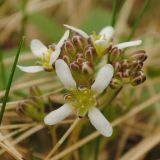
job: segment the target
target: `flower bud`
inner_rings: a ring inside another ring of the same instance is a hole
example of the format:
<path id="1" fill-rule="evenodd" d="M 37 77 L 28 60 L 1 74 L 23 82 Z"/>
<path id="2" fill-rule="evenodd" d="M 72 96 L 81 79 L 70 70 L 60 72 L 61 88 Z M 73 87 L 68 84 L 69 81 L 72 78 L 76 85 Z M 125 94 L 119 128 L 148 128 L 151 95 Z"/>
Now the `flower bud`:
<path id="1" fill-rule="evenodd" d="M 120 88 L 122 85 L 122 80 L 121 79 L 117 79 L 115 78 L 111 80 L 110 85 L 111 88 L 114 89 Z"/>
<path id="2" fill-rule="evenodd" d="M 143 67 L 143 62 L 142 62 L 138 60 L 135 60 L 130 63 L 130 64 L 132 72 L 139 70 Z"/>
<path id="3" fill-rule="evenodd" d="M 96 57 L 97 56 L 96 49 L 95 48 L 91 46 L 87 46 L 85 49 L 84 54 L 85 58 L 90 61 L 93 61 Z"/>
<path id="4" fill-rule="evenodd" d="M 67 55 L 62 55 L 62 59 L 68 64 L 70 63 L 70 57 Z"/>
<path id="5" fill-rule="evenodd" d="M 122 68 L 125 69 L 129 68 L 130 66 L 130 64 L 128 60 L 126 59 L 125 59 L 120 63 L 122 64 Z"/>
<path id="6" fill-rule="evenodd" d="M 121 58 L 121 54 L 122 56 L 121 51 L 121 50 L 116 47 L 115 47 L 111 49 L 109 53 L 109 60 L 110 62 L 119 61 Z"/>
<path id="7" fill-rule="evenodd" d="M 129 59 L 132 60 L 138 60 L 142 62 L 144 62 L 147 58 L 146 52 L 143 50 L 138 50 L 140 51 L 133 52 Z"/>
<path id="8" fill-rule="evenodd" d="M 146 80 L 146 77 L 144 73 L 142 72 L 144 71 L 140 71 L 136 72 L 133 76 L 132 74 L 131 80 L 131 84 L 134 86 L 138 85 L 142 83 Z"/>
<path id="9" fill-rule="evenodd" d="M 82 65 L 82 73 L 86 73 L 91 74 L 93 71 L 93 67 L 91 63 L 92 62 L 87 61 L 85 62 L 83 62 Z"/>
<path id="10" fill-rule="evenodd" d="M 83 62 L 87 61 L 83 58 L 77 58 L 77 62 L 80 66 Z"/>
<path id="11" fill-rule="evenodd" d="M 80 66 L 77 61 L 72 61 L 74 62 L 70 63 L 70 68 L 75 71 L 80 71 Z"/>
<path id="12" fill-rule="evenodd" d="M 75 35 L 72 37 L 72 41 L 75 47 L 79 50 L 83 50 L 84 45 L 84 41 L 82 37 L 79 35 Z"/>
<path id="13" fill-rule="evenodd" d="M 121 72 L 117 72 L 115 75 L 116 78 L 122 78 L 123 77 L 123 73 Z"/>
<path id="14" fill-rule="evenodd" d="M 115 73 L 121 70 L 122 68 L 122 66 L 120 62 L 113 62 L 112 65 L 114 69 Z"/>
<path id="15" fill-rule="evenodd" d="M 125 71 L 124 70 L 122 74 L 124 78 L 128 78 L 130 75 L 130 71 L 131 70 L 127 69 Z"/>
<path id="16" fill-rule="evenodd" d="M 72 42 L 68 40 L 66 41 L 65 41 L 64 45 L 64 49 L 66 53 L 66 54 L 71 55 L 75 54 L 76 50 Z"/>

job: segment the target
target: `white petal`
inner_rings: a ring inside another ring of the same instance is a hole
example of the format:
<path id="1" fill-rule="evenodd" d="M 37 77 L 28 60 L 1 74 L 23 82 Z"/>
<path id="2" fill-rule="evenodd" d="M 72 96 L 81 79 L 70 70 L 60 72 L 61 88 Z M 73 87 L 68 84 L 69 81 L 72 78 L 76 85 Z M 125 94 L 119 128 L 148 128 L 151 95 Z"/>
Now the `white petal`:
<path id="1" fill-rule="evenodd" d="M 68 39 L 69 35 L 69 30 L 67 30 L 64 34 L 60 40 L 57 44 L 55 50 L 56 48 L 56 50 L 61 48 L 64 43 L 64 41 Z"/>
<path id="2" fill-rule="evenodd" d="M 99 39 L 95 41 L 94 40 L 94 44 L 99 46 L 106 47 L 107 43 L 107 41 L 103 39 Z"/>
<path id="3" fill-rule="evenodd" d="M 112 38 L 113 34 L 114 34 L 114 30 L 112 26 L 109 26 L 105 27 L 101 30 L 99 34 L 102 36 L 104 36 L 106 38 Z"/>
<path id="4" fill-rule="evenodd" d="M 28 67 L 18 65 L 17 66 L 21 71 L 29 73 L 34 73 L 39 72 L 44 70 L 42 66 L 26 66 Z"/>
<path id="5" fill-rule="evenodd" d="M 92 85 L 91 89 L 95 91 L 100 94 L 100 92 L 101 94 L 104 90 L 109 84 L 113 76 L 114 70 L 112 65 L 110 64 L 105 64 L 99 71 L 96 77 L 95 81 Z"/>
<path id="6" fill-rule="evenodd" d="M 60 108 L 49 113 L 44 119 L 45 124 L 49 125 L 53 125 L 61 121 L 70 115 L 73 111 L 73 110 L 69 104 L 64 104 L 64 105 L 60 107 Z"/>
<path id="7" fill-rule="evenodd" d="M 74 87 L 76 87 L 76 83 L 72 76 L 71 72 L 68 66 L 65 62 L 64 60 L 60 59 L 58 59 L 55 63 L 55 67 L 56 73 L 59 78 L 64 85 L 66 89 L 76 88 Z"/>
<path id="8" fill-rule="evenodd" d="M 94 107 L 89 111 L 88 116 L 92 125 L 103 135 L 107 137 L 110 137 L 111 136 L 113 131 L 112 128 L 111 124 L 109 122 L 99 110 L 100 109 L 98 109 Z"/>
<path id="9" fill-rule="evenodd" d="M 78 33 L 79 34 L 83 37 L 87 39 L 89 38 L 88 34 L 81 30 L 72 26 L 64 24 L 65 27 L 72 30 L 73 31 Z"/>
<path id="10" fill-rule="evenodd" d="M 128 47 L 137 46 L 141 44 L 142 42 L 142 40 L 136 40 L 134 41 L 126 42 L 115 45 L 113 46 L 116 47 L 119 49 L 123 49 Z"/>
<path id="11" fill-rule="evenodd" d="M 59 49 L 55 50 L 54 52 L 52 52 L 50 60 L 50 63 L 51 65 L 56 61 L 60 54 L 61 50 Z"/>
<path id="12" fill-rule="evenodd" d="M 33 41 L 32 39 L 30 46 L 32 51 L 34 55 L 38 57 L 42 57 L 43 55 L 44 54 L 48 52 L 48 48 L 39 40 L 38 39 L 34 39 Z"/>

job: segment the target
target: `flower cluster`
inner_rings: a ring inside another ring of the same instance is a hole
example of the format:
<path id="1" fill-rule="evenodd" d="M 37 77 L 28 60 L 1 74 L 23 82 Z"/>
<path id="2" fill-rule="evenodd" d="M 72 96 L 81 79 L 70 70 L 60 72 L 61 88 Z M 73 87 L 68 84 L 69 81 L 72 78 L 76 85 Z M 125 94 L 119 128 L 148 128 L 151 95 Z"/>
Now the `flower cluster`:
<path id="1" fill-rule="evenodd" d="M 120 87 L 127 83 L 131 83 L 133 85 L 137 85 L 145 81 L 145 76 L 142 70 L 143 63 L 146 58 L 145 52 L 141 50 L 134 52 L 131 56 L 126 58 L 124 55 L 124 49 L 128 47 L 136 46 L 141 44 L 141 40 L 134 41 L 117 44 L 113 44 L 114 29 L 110 26 L 103 28 L 98 34 L 94 33 L 90 35 L 81 30 L 69 25 L 63 25 L 68 29 L 57 44 L 51 44 L 48 48 L 44 45 L 38 40 L 32 40 L 31 45 L 31 49 L 34 55 L 38 57 L 38 61 L 37 66 L 32 66 L 26 67 L 17 65 L 21 70 L 27 72 L 32 73 L 45 70 L 46 71 L 55 71 L 60 80 L 63 84 L 65 89 L 67 89 L 67 93 L 64 97 L 65 101 L 64 105 L 56 110 L 55 110 L 50 113 L 44 118 L 44 122 L 49 125 L 55 124 L 64 119 L 73 113 L 80 117 L 87 115 L 92 125 L 103 135 L 109 137 L 112 133 L 112 128 L 110 123 L 103 115 L 98 108 L 97 101 L 99 95 L 105 91 L 109 86 L 114 89 L 115 88 Z M 70 29 L 73 32 L 70 35 Z"/>

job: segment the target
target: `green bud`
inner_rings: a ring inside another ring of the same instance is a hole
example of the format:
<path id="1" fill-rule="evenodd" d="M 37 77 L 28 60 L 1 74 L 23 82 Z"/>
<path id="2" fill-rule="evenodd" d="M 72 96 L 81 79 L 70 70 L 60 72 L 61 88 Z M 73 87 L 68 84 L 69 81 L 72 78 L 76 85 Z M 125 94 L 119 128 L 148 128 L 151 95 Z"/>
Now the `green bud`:
<path id="1" fill-rule="evenodd" d="M 122 79 L 119 79 L 113 78 L 111 82 L 110 81 L 110 86 L 112 89 L 116 89 L 121 87 L 122 85 Z"/>

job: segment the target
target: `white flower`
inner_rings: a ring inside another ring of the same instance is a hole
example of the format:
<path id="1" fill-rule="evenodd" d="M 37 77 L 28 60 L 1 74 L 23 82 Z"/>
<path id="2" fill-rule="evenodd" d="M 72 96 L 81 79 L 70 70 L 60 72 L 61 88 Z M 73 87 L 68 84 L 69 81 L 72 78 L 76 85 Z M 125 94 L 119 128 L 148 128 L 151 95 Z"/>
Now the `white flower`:
<path id="1" fill-rule="evenodd" d="M 97 51 L 97 53 L 102 54 L 102 53 L 108 46 L 112 39 L 114 34 L 114 30 L 112 26 L 107 26 L 102 29 L 99 33 L 98 35 L 94 34 L 93 35 L 89 35 L 83 31 L 79 29 L 72 26 L 67 25 L 65 24 L 64 26 L 69 29 L 74 30 L 72 31 L 76 32 L 83 37 L 87 39 L 90 37 L 92 40 L 93 44 L 95 47 Z"/>
<path id="2" fill-rule="evenodd" d="M 87 39 L 90 37 L 92 37 L 93 43 L 96 49 L 99 54 L 103 54 L 101 52 L 107 48 L 112 39 L 114 34 L 114 30 L 112 26 L 109 26 L 105 27 L 100 31 L 98 36 L 94 35 L 89 35 L 83 31 L 79 29 L 72 26 L 67 25 L 63 25 L 67 28 L 73 30 L 73 31 L 78 33 L 79 34 L 83 37 Z M 114 45 L 114 47 L 118 47 L 120 49 L 124 49 L 129 47 L 136 46 L 140 45 L 142 42 L 141 40 L 134 40 L 136 41 L 131 41 L 118 44 Z"/>
<path id="3" fill-rule="evenodd" d="M 32 40 L 30 45 L 32 52 L 35 56 L 39 58 L 39 61 L 40 65 L 34 66 L 23 66 L 17 65 L 17 67 L 21 70 L 25 72 L 32 73 L 33 73 L 45 70 L 50 71 L 54 70 L 52 66 L 55 61 L 56 61 L 60 54 L 62 45 L 64 44 L 64 41 L 68 39 L 69 35 L 69 30 L 67 30 L 62 37 L 55 47 L 55 50 L 51 49 L 52 48 L 47 48 L 40 40 L 36 39 Z"/>
<path id="4" fill-rule="evenodd" d="M 112 132 L 112 127 L 110 123 L 108 121 L 103 115 L 97 107 L 96 109 L 96 99 L 97 95 L 101 94 L 107 87 L 109 84 L 113 76 L 113 69 L 112 65 L 108 64 L 104 65 L 99 71 L 96 77 L 94 82 L 91 87 L 92 88 L 81 88 L 77 87 L 76 83 L 67 64 L 63 61 L 63 60 L 59 59 L 55 62 L 55 68 L 57 75 L 61 81 L 64 85 L 66 89 L 70 91 L 70 93 L 66 99 L 71 101 L 68 102 L 58 109 L 50 113 L 44 118 L 44 122 L 49 125 L 51 125 L 55 124 L 64 119 L 74 112 L 75 111 L 77 112 L 78 116 L 83 116 L 87 114 L 88 112 L 88 116 L 90 121 L 95 128 L 103 135 L 107 137 L 111 136 Z"/>

